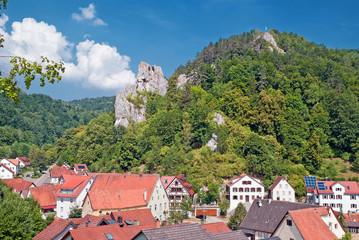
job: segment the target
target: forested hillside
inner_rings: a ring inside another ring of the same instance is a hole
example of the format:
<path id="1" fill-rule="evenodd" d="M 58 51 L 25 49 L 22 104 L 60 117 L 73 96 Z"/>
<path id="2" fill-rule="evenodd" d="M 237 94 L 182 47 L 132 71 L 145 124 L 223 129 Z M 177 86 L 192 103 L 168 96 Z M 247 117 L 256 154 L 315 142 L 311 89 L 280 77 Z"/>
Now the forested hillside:
<path id="1" fill-rule="evenodd" d="M 147 120 L 127 128 L 114 128 L 114 112 L 101 114 L 87 125 L 67 130 L 64 135 L 49 152 L 52 160 L 66 161 L 70 164 L 77 163 L 87 163 L 92 171 L 138 171 L 141 164 L 145 171 L 166 174 L 184 173 L 197 191 L 202 184 L 207 184 L 218 178 L 231 177 L 243 171 L 265 179 L 265 185 L 270 184 L 276 174 L 288 174 L 289 181 L 296 189 L 299 196 L 305 194 L 303 176 L 309 174 L 335 179 L 338 173 L 334 169 L 334 163 L 330 161 L 324 162 L 322 158 L 339 156 L 352 163 L 355 170 L 359 168 L 359 55 L 357 50 L 337 50 L 313 43 L 296 34 L 270 30 L 279 48 L 260 37 L 261 32 L 253 31 L 211 43 L 191 62 L 179 67 L 169 79 L 168 91 L 165 96 L 146 94 Z M 217 136 L 218 149 L 214 152 L 205 146 L 215 133 Z M 185 74 L 189 80 L 185 86 L 178 88 L 177 83 L 180 74 Z M 218 125 L 213 119 L 215 111 L 225 117 L 225 124 Z"/>
<path id="2" fill-rule="evenodd" d="M 115 98 L 114 96 L 110 97 L 106 97 L 88 98 L 70 101 L 67 103 L 77 106 L 81 107 L 84 109 L 91 111 L 95 111 L 96 113 L 109 112 L 114 110 Z"/>
<path id="3" fill-rule="evenodd" d="M 96 99 L 88 101 L 92 107 L 88 107 L 82 102 L 88 102 L 85 100 L 76 102 L 78 106 L 64 102 L 60 100 L 55 100 L 45 95 L 37 94 L 25 95 L 27 94 L 20 94 L 20 101 L 17 105 L 0 95 L 0 157 L 12 157 L 28 155 L 32 145 L 45 148 L 45 151 L 62 136 L 63 132 L 67 129 L 88 124 L 89 121 L 105 110 L 110 111 L 109 105 L 113 108 L 112 98 Z M 99 105 L 103 110 L 99 111 Z"/>

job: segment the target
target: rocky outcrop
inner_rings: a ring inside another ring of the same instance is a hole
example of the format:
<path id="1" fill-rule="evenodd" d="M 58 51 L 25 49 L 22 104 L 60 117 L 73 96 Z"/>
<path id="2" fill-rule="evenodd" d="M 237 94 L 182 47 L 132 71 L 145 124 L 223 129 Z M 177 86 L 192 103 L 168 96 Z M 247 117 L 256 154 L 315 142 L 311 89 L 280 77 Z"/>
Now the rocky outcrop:
<path id="1" fill-rule="evenodd" d="M 161 67 L 155 65 L 151 66 L 145 62 L 141 62 L 138 68 L 138 73 L 136 79 L 136 83 L 127 85 L 125 89 L 125 92 L 119 91 L 116 96 L 115 109 L 115 118 L 116 116 L 115 126 L 122 126 L 127 127 L 130 121 L 140 122 L 146 119 L 145 115 L 146 111 L 145 105 L 140 106 L 136 106 L 130 101 L 133 99 L 140 93 L 145 91 L 152 92 L 162 95 L 166 95 L 167 87 L 168 83 L 162 72 Z M 144 102 L 146 102 L 145 96 L 141 96 Z"/>
<path id="2" fill-rule="evenodd" d="M 271 34 L 267 32 L 263 33 L 262 33 L 258 36 L 257 36 L 255 40 L 259 39 L 260 38 L 261 38 L 268 42 L 269 44 L 270 42 L 270 44 L 269 48 L 272 52 L 274 48 L 275 49 L 279 52 L 281 53 L 285 53 L 285 51 L 283 49 L 279 48 L 272 34 Z"/>
<path id="3" fill-rule="evenodd" d="M 216 112 L 215 111 L 214 116 L 213 120 L 217 123 L 217 125 L 225 124 L 225 120 L 223 116 L 220 114 Z"/>
<path id="4" fill-rule="evenodd" d="M 177 88 L 183 88 L 183 87 L 189 80 L 185 74 L 180 74 L 182 75 L 179 75 L 177 84 Z"/>
<path id="5" fill-rule="evenodd" d="M 218 149 L 217 136 L 214 132 L 212 135 L 212 137 L 208 142 L 206 145 L 208 147 L 213 151 L 216 151 Z"/>

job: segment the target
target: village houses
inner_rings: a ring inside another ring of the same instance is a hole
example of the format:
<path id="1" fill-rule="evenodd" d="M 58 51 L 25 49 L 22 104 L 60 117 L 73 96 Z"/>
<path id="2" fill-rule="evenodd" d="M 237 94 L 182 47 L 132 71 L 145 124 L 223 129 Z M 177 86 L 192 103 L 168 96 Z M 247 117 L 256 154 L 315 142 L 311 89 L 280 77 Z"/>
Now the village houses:
<path id="1" fill-rule="evenodd" d="M 193 199 L 194 191 L 192 188 L 192 185 L 187 182 L 186 183 L 186 178 L 184 175 L 180 174 L 181 175 L 173 176 L 162 176 L 161 179 L 168 196 L 169 199 L 171 203 L 176 202 L 180 203 L 185 196 L 190 197 L 188 198 Z"/>
<path id="2" fill-rule="evenodd" d="M 276 179 L 272 185 L 270 186 L 269 191 L 268 198 L 270 198 L 273 200 L 280 200 L 284 201 L 295 202 L 295 189 L 288 183 L 286 175 L 284 178 L 281 176 L 277 176 Z"/>

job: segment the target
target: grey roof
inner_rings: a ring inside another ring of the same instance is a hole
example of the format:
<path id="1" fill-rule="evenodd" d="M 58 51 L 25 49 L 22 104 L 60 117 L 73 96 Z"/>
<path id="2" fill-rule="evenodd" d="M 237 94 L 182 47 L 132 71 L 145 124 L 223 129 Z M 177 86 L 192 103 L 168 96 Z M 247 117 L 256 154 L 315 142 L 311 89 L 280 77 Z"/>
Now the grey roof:
<path id="1" fill-rule="evenodd" d="M 350 221 L 346 222 L 348 221 L 345 222 L 348 228 L 349 227 L 358 228 L 359 226 L 359 222 L 351 222 L 353 221 L 349 222 Z"/>
<path id="2" fill-rule="evenodd" d="M 277 236 L 273 237 L 262 239 L 265 240 L 281 240 L 281 238 Z"/>
<path id="3" fill-rule="evenodd" d="M 266 200 L 255 199 L 252 204 L 249 210 L 240 227 L 240 229 L 250 229 L 255 231 L 259 231 L 269 233 L 273 233 L 281 221 L 288 211 L 309 208 L 314 208 L 319 206 L 299 203 L 288 202 L 284 201 Z M 258 205 L 259 201 L 261 202 L 261 206 Z"/>
<path id="4" fill-rule="evenodd" d="M 226 232 L 217 234 L 211 235 L 210 236 L 212 240 L 248 240 L 248 239 L 243 232 L 239 230 L 239 231 Z"/>
<path id="5" fill-rule="evenodd" d="M 148 240 L 159 240 L 164 239 L 179 240 L 196 239 L 207 240 L 211 240 L 211 237 L 206 233 L 205 229 L 198 224 L 183 224 L 181 225 L 175 225 L 166 227 L 147 229 L 143 229 L 142 232 Z"/>

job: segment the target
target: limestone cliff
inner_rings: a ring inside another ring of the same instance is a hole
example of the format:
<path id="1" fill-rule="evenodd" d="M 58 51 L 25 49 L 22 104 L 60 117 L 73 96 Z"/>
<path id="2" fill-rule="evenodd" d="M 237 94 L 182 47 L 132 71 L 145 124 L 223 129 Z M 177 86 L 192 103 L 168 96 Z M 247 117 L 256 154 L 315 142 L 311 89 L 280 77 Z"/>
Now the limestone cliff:
<path id="1" fill-rule="evenodd" d="M 258 36 L 255 39 L 255 41 L 260 38 L 264 39 L 266 41 L 270 44 L 269 48 L 272 52 L 274 48 L 275 49 L 282 54 L 286 52 L 283 49 L 279 48 L 273 36 L 273 35 L 268 32 L 263 32 L 265 33 L 262 33 Z M 257 51 L 259 51 L 259 49 L 255 49 L 261 47 L 259 46 L 258 45 L 253 48 Z"/>
<path id="2" fill-rule="evenodd" d="M 163 75 L 161 67 L 155 65 L 151 66 L 144 62 L 140 62 L 138 69 L 138 73 L 136 79 L 136 83 L 133 85 L 130 84 L 126 86 L 125 92 L 119 91 L 116 96 L 115 109 L 115 118 L 116 116 L 115 126 L 121 125 L 127 127 L 130 121 L 140 122 L 146 119 L 145 115 L 146 111 L 145 105 L 135 107 L 131 100 L 138 95 L 138 93 L 146 91 L 157 93 L 161 95 L 165 95 L 167 90 L 168 81 Z M 143 97 L 144 102 L 146 102 L 144 95 Z"/>

